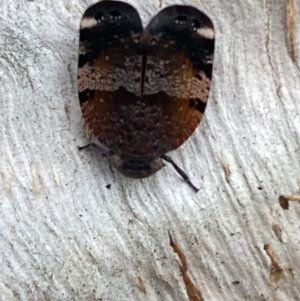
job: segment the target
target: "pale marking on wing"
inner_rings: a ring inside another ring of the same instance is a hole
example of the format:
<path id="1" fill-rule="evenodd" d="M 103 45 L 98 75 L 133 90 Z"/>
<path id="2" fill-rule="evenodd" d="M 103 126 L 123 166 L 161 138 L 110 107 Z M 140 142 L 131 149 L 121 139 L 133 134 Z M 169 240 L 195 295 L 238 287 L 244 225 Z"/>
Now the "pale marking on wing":
<path id="1" fill-rule="evenodd" d="M 197 33 L 201 36 L 207 39 L 214 39 L 215 33 L 213 28 L 209 27 L 200 27 L 199 29 L 198 27 Z"/>
<path id="2" fill-rule="evenodd" d="M 192 79 L 190 88 L 189 93 L 189 97 L 193 99 L 199 98 L 203 103 L 207 103 L 209 95 L 211 81 L 209 77 L 206 76 L 205 72 L 204 72 L 200 70 L 198 73 L 201 79 L 194 77 Z"/>
<path id="3" fill-rule="evenodd" d="M 96 19 L 92 17 L 85 17 L 81 19 L 80 29 L 90 28 L 95 27 L 98 23 Z"/>

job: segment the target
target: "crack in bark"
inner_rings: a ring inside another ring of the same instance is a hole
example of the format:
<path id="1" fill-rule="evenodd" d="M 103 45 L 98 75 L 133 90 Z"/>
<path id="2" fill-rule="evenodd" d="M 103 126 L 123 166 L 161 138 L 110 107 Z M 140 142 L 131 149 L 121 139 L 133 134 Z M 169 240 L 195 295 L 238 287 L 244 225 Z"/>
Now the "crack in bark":
<path id="1" fill-rule="evenodd" d="M 266 0 L 265 5 L 266 9 L 267 23 L 267 29 L 266 42 L 265 42 L 267 53 L 268 59 L 271 69 L 272 79 L 274 83 L 275 87 L 275 92 L 278 98 L 282 105 L 283 105 L 283 102 L 281 97 L 280 94 L 281 84 L 280 86 L 275 78 L 274 72 L 274 68 L 271 57 L 270 52 L 269 46 L 270 40 L 270 9 L 268 5 L 267 6 L 268 0 Z"/>

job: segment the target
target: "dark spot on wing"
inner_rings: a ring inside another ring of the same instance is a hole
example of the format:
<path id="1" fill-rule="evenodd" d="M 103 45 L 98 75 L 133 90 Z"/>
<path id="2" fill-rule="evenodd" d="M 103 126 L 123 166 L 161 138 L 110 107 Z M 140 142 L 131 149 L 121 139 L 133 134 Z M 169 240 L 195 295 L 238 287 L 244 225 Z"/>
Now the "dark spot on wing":
<path id="1" fill-rule="evenodd" d="M 79 92 L 79 100 L 81 104 L 85 102 L 94 97 L 95 93 L 95 91 L 93 90 L 87 89 L 81 92 Z"/>
<path id="2" fill-rule="evenodd" d="M 206 107 L 206 103 L 204 102 L 198 98 L 196 99 L 190 99 L 190 107 L 193 108 L 194 108 L 202 113 L 204 113 Z"/>

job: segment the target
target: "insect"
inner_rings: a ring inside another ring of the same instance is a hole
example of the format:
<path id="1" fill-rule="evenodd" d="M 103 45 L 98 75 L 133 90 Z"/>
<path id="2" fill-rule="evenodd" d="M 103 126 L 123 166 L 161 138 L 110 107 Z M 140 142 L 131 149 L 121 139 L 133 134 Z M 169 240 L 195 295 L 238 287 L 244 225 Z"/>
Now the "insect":
<path id="1" fill-rule="evenodd" d="M 172 164 L 176 170 L 193 189 L 197 190 L 188 177 L 166 153 L 177 148 L 188 139 L 202 119 L 209 95 L 212 73 L 214 46 L 214 29 L 211 20 L 203 13 L 194 7 L 179 5 L 169 6 L 158 13 L 144 29 L 138 13 L 132 6 L 120 1 L 104 0 L 93 5 L 86 10 L 81 20 L 78 71 L 78 87 L 79 99 L 83 115 L 89 127 L 103 146 L 92 143 L 79 148 L 81 149 L 91 146 L 99 150 L 103 156 L 108 157 L 112 165 L 120 172 L 126 176 L 134 178 L 144 178 L 152 175 L 164 166 L 163 160 Z"/>

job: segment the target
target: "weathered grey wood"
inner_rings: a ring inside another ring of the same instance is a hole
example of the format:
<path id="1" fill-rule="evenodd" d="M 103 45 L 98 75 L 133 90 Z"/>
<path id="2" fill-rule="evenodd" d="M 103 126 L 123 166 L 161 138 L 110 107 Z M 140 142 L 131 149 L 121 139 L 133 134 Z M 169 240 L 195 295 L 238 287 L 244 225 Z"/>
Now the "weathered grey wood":
<path id="1" fill-rule="evenodd" d="M 296 51 L 298 63 L 292 63 L 289 52 L 285 1 L 216 1 L 185 2 L 204 10 L 213 20 L 216 31 L 216 48 L 212 92 L 204 119 L 192 137 L 181 147 L 170 154 L 201 189 L 196 195 L 168 165 L 148 180 L 131 180 L 111 171 L 107 160 L 93 151 L 78 152 L 77 146 L 87 143 L 76 91 L 76 77 L 79 23 L 82 13 L 93 1 L 36 1 L 7 0 L 1 5 L 0 30 L 0 227 L 0 248 L 1 260 L 0 300 L 188 300 L 177 263 L 178 259 L 169 245 L 168 231 L 187 256 L 190 274 L 206 300 L 289 300 L 300 300 L 299 204 L 291 204 L 289 211 L 283 211 L 278 204 L 278 194 L 297 194 L 300 175 L 300 75 L 299 61 L 300 27 L 296 27 Z M 276 291 L 270 279 L 270 261 L 263 248 L 265 243 L 269 243 L 281 265 L 293 269 L 293 276 L 285 271 Z M 145 23 L 158 11 L 159 1 L 143 1 L 131 3 L 138 8 Z M 278 240 L 264 211 L 269 212 L 283 230 L 282 243 Z M 146 294 L 139 288 L 137 274 L 145 281 Z M 164 2 L 163 6 L 180 2 Z M 226 176 L 226 165 L 231 172 Z"/>

